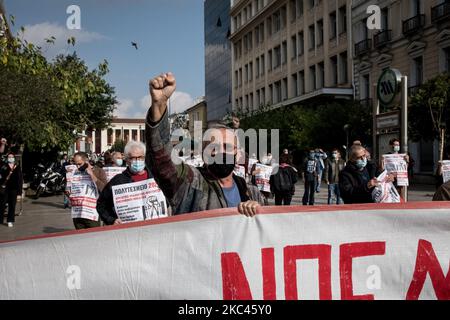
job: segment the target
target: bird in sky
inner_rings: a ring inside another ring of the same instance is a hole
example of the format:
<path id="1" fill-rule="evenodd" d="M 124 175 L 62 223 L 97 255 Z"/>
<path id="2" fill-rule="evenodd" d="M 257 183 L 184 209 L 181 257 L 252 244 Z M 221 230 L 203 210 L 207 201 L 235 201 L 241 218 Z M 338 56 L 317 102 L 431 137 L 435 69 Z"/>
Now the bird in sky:
<path id="1" fill-rule="evenodd" d="M 131 45 L 136 48 L 137 51 L 138 49 L 138 47 L 136 42 L 131 42 Z"/>

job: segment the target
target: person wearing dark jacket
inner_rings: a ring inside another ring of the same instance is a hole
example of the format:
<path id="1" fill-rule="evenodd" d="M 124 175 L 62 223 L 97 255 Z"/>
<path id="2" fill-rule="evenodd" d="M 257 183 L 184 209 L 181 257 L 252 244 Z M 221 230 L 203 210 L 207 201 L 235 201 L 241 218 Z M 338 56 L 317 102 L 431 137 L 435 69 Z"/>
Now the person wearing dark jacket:
<path id="1" fill-rule="evenodd" d="M 331 159 L 327 159 L 325 163 L 324 179 L 328 186 L 328 197 L 327 202 L 329 206 L 331 203 L 333 193 L 336 199 L 336 204 L 340 204 L 341 200 L 339 186 L 339 173 L 344 169 L 345 165 L 345 160 L 341 159 L 341 155 L 338 149 L 334 149 L 332 152 L 332 156 Z"/>
<path id="2" fill-rule="evenodd" d="M 7 159 L 5 164 L 1 166 L 0 171 L 0 188 L 2 189 L 0 192 L 0 209 L 1 221 L 3 225 L 4 214 L 6 206 L 6 202 L 8 205 L 8 210 L 7 223 L 8 227 L 13 227 L 15 220 L 15 209 L 18 196 L 22 197 L 23 187 L 23 178 L 20 166 L 16 164 L 15 154 L 10 152 L 7 156 Z"/>
<path id="3" fill-rule="evenodd" d="M 270 180 L 271 191 L 275 197 L 275 205 L 291 205 L 292 198 L 295 193 L 295 185 L 298 180 L 298 176 L 297 171 L 291 164 L 290 160 L 288 156 L 283 154 L 280 158 L 280 162 L 277 173 L 273 175 L 271 175 Z"/>
<path id="4" fill-rule="evenodd" d="M 354 145 L 351 149 L 348 163 L 347 163 L 345 168 L 339 173 L 339 187 L 341 196 L 345 204 L 362 203 L 373 203 L 372 194 L 373 189 L 377 186 L 377 179 L 367 170 L 367 160 L 365 150 L 362 146 Z"/>
<path id="5" fill-rule="evenodd" d="M 113 177 L 105 187 L 101 193 L 97 202 L 97 211 L 101 219 L 106 225 L 121 224 L 122 222 L 115 211 L 112 188 L 114 186 L 147 180 L 153 177 L 149 170 L 145 167 L 145 156 L 146 148 L 144 144 L 140 142 L 130 141 L 125 148 L 125 156 L 127 168 L 124 172 Z"/>

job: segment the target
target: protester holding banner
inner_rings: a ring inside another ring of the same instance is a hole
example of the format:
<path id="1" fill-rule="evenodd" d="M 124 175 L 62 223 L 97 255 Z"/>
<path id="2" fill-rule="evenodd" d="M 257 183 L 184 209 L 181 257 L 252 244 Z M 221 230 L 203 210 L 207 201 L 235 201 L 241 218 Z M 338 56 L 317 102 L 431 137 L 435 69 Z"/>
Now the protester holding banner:
<path id="1" fill-rule="evenodd" d="M 97 204 L 97 210 L 101 219 L 106 225 L 121 224 L 122 222 L 118 216 L 115 208 L 113 192 L 113 187 L 126 184 L 142 182 L 153 178 L 152 173 L 145 167 L 145 160 L 146 146 L 142 142 L 130 141 L 125 147 L 125 157 L 127 166 L 126 170 L 112 178 L 100 194 Z"/>
<path id="2" fill-rule="evenodd" d="M 100 226 L 100 221 L 98 217 L 98 214 L 95 209 L 95 202 L 98 197 L 98 193 L 102 191 L 107 182 L 106 175 L 102 168 L 92 166 L 89 162 L 88 155 L 83 152 L 79 152 L 74 155 L 74 162 L 77 168 L 76 172 L 73 176 L 73 181 L 69 193 L 72 206 L 72 216 L 75 228 L 77 229 L 84 229 L 98 227 Z"/>
<path id="3" fill-rule="evenodd" d="M 174 214 L 180 214 L 229 207 L 238 207 L 239 212 L 248 216 L 255 216 L 258 206 L 264 203 L 256 187 L 247 185 L 245 180 L 233 174 L 236 161 L 237 147 L 237 138 L 232 130 L 224 125 L 216 124 L 210 127 L 216 134 L 217 140 L 210 142 L 205 148 L 213 144 L 213 151 L 205 161 L 205 166 L 201 168 L 194 168 L 183 163 L 175 164 L 172 160 L 172 146 L 169 139 L 170 135 L 167 107 L 168 100 L 175 90 L 176 82 L 172 73 L 160 75 L 150 81 L 150 94 L 153 101 L 147 116 L 146 128 L 147 154 L 146 158 L 147 164 L 172 207 Z"/>
<path id="4" fill-rule="evenodd" d="M 387 169 L 388 173 L 393 173 L 396 177 L 394 183 L 394 185 L 397 189 L 399 193 L 402 197 L 405 197 L 404 192 L 404 187 L 409 185 L 408 177 L 408 173 L 409 157 L 407 154 L 400 154 L 400 141 L 396 138 L 394 138 L 389 141 L 389 145 L 391 149 L 391 152 L 389 152 L 385 155 L 382 156 L 381 167 L 381 172 Z"/>

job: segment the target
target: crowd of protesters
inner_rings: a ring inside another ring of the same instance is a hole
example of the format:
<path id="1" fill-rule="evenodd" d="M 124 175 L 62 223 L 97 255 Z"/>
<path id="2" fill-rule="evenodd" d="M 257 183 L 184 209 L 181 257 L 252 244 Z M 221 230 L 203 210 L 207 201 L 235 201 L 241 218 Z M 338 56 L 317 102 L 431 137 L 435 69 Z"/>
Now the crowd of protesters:
<path id="1" fill-rule="evenodd" d="M 296 166 L 291 152 L 285 148 L 277 159 L 270 153 L 257 160 L 255 155 L 250 156 L 240 148 L 234 130 L 239 128 L 239 120 L 235 115 L 230 126 L 220 122 L 210 123 L 209 128 L 216 130 L 221 137 L 220 142 L 213 140 L 202 147 L 214 147 L 211 156 L 215 159 L 223 159 L 222 163 L 211 161 L 191 152 L 177 165 L 173 160 L 173 147 L 170 137 L 167 103 L 176 88 L 175 78 L 169 72 L 150 80 L 150 91 L 152 103 L 146 118 L 146 143 L 131 141 L 125 146 L 124 152 L 106 152 L 100 155 L 77 152 L 70 158 L 65 154 L 61 160 L 61 165 L 89 176 L 95 187 L 98 194 L 96 208 L 98 215 L 98 220 L 74 218 L 73 222 L 76 229 L 99 227 L 102 222 L 106 225 L 123 224 L 115 209 L 112 187 L 154 179 L 164 195 L 168 206 L 172 215 L 183 214 L 220 208 L 235 207 L 241 214 L 251 217 L 257 213 L 259 206 L 269 205 L 269 199 L 274 198 L 275 205 L 290 205 L 296 191 L 296 187 L 301 177 L 304 185 L 302 205 L 315 205 L 315 193 L 320 193 L 322 184 L 326 183 L 328 191 L 327 204 L 373 203 L 374 199 L 372 193 L 379 183 L 377 177 L 384 169 L 382 161 L 377 162 L 372 159 L 369 150 L 357 139 L 347 151 L 345 160 L 337 147 L 326 153 L 322 148 L 310 148 L 300 166 Z M 0 166 L 0 212 L 3 220 L 3 213 L 8 205 L 7 225 L 12 227 L 15 219 L 15 206 L 18 197 L 22 196 L 23 179 L 20 167 L 16 162 L 14 153 L 6 151 L 6 139 L 0 141 L 0 154 L 4 158 Z M 276 169 L 269 179 L 270 191 L 258 188 L 257 177 L 261 169 L 259 164 Z M 441 184 L 433 200 L 450 200 L 450 183 Z M 123 167 L 123 171 L 108 181 L 104 167 Z M 397 138 L 389 141 L 391 154 L 398 154 L 400 150 L 400 142 Z M 404 158 L 408 166 L 408 173 L 413 176 L 414 161 L 408 153 Z M 64 207 L 70 207 L 71 192 L 69 187 L 64 194 Z M 401 194 L 402 188 L 396 185 L 397 178 L 395 174 L 388 174 L 385 181 L 394 183 Z M 236 174 L 237 162 L 245 164 L 244 177 Z M 249 159 L 253 157 L 253 165 L 248 167 Z M 436 175 L 442 176 L 442 171 L 440 166 Z M 229 158 L 234 159 L 233 163 L 226 163 Z M 450 160 L 450 151 L 446 155 Z"/>

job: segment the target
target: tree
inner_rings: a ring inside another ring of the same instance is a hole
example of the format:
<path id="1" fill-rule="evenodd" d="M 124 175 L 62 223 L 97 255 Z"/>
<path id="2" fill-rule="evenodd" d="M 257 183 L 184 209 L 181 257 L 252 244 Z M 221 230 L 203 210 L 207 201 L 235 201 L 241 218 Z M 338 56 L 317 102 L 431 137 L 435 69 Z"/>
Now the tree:
<path id="1" fill-rule="evenodd" d="M 119 152 L 123 153 L 126 145 L 125 141 L 120 139 L 117 139 L 111 147 L 110 151 L 113 152 Z"/>
<path id="2" fill-rule="evenodd" d="M 371 110 L 355 101 L 341 100 L 340 101 L 324 99 L 313 103 L 283 107 L 273 109 L 269 106 L 264 106 L 257 111 L 237 114 L 241 119 L 241 127 L 245 130 L 250 128 L 259 129 L 279 129 L 280 139 L 280 148 L 287 148 L 292 150 L 303 151 L 312 148 L 320 147 L 327 150 L 334 148 L 339 148 L 346 144 L 346 134 L 343 128 L 345 124 L 349 124 L 352 129 L 350 138 L 355 139 L 357 138 L 367 142 L 371 142 Z"/>
<path id="3" fill-rule="evenodd" d="M 76 138 L 76 134 L 88 128 L 101 130 L 110 123 L 116 100 L 114 93 L 114 88 L 109 85 L 104 78 L 108 71 L 108 64 L 104 60 L 95 70 L 89 70 L 85 63 L 74 53 L 70 55 L 60 55 L 54 61 L 50 62 L 42 55 L 41 49 L 21 38 L 25 29 L 22 27 L 17 36 L 10 39 L 0 37 L 0 78 L 1 82 L 0 91 L 0 122 L 1 134 L 6 136 L 12 142 L 23 143 L 32 151 L 44 151 L 58 148 L 63 151 L 68 148 Z M 67 40 L 69 45 L 75 46 L 75 38 L 71 37 Z M 56 40 L 53 36 L 46 40 L 50 46 Z"/>
<path id="4" fill-rule="evenodd" d="M 417 93 L 412 96 L 409 111 L 409 132 L 410 136 L 413 141 L 418 141 L 422 139 L 429 141 L 437 139 L 441 141 L 440 154 L 442 159 L 444 144 L 448 138 L 448 134 L 445 129 L 450 125 L 449 102 L 450 104 L 450 75 L 447 73 L 443 73 L 427 81 L 419 87 Z"/>

